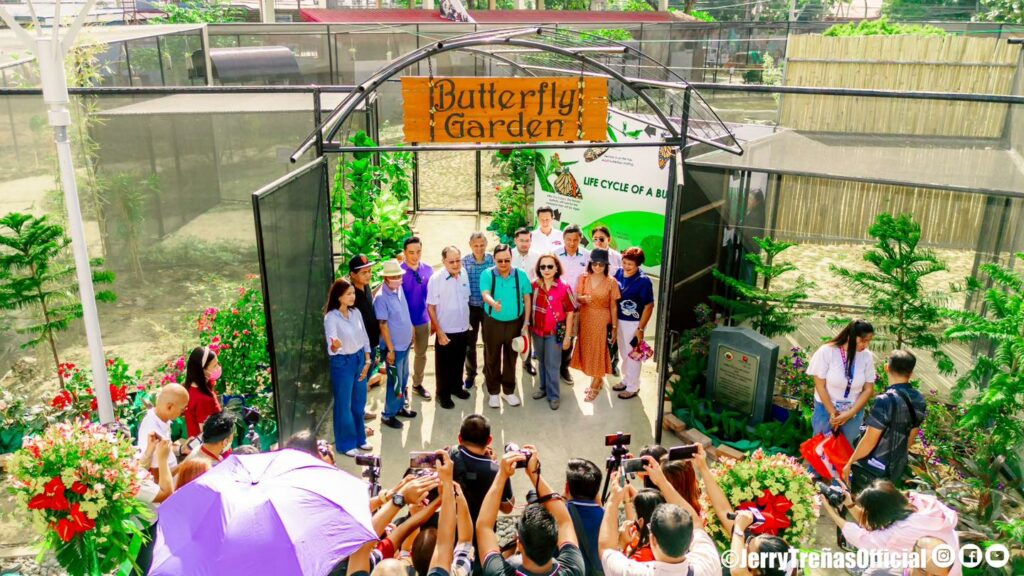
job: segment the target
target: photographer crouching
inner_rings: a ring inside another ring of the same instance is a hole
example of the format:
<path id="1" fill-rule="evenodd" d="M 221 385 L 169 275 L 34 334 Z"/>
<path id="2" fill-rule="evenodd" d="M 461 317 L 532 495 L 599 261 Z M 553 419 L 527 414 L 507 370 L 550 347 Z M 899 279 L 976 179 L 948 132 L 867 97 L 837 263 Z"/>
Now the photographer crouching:
<path id="1" fill-rule="evenodd" d="M 951 576 L 962 576 L 962 568 L 959 561 L 959 538 L 956 531 L 958 516 L 956 512 L 939 501 L 936 497 L 911 491 L 904 494 L 889 480 L 880 479 L 874 481 L 854 498 L 846 491 L 844 504 L 856 521 L 847 521 L 830 500 L 823 498 L 822 507 L 839 528 L 848 543 L 860 549 L 894 552 L 911 552 L 920 546 L 918 542 L 928 538 L 938 539 L 953 549 L 953 564 L 947 573 Z"/>

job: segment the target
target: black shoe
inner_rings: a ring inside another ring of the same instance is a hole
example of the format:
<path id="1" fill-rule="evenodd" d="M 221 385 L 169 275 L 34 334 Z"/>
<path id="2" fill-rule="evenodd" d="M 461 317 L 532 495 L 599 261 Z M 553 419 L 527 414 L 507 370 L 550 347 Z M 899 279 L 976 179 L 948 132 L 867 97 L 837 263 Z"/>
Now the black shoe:
<path id="1" fill-rule="evenodd" d="M 466 391 L 472 389 L 475 385 L 475 376 L 469 376 L 463 381 L 463 387 Z"/>
<path id="2" fill-rule="evenodd" d="M 528 361 L 524 363 L 526 372 L 532 376 L 537 376 L 537 370 L 532 361 Z"/>
<path id="3" fill-rule="evenodd" d="M 382 418 L 381 422 L 384 425 L 394 429 L 402 429 L 404 426 L 404 424 L 396 418 L 392 417 L 393 418 Z"/>
<path id="4" fill-rule="evenodd" d="M 432 395 L 422 386 L 414 386 L 413 391 L 416 395 L 420 396 L 424 401 L 429 401 L 432 399 Z"/>
<path id="5" fill-rule="evenodd" d="M 439 406 L 444 409 L 453 409 L 455 406 L 454 402 L 449 398 L 442 398 L 438 400 Z"/>
<path id="6" fill-rule="evenodd" d="M 620 371 L 618 366 L 617 365 L 612 367 L 612 375 L 617 377 L 621 377 Z"/>
<path id="7" fill-rule="evenodd" d="M 470 399 L 471 395 L 468 391 L 464 390 L 457 390 L 453 392 L 453 396 L 463 400 Z"/>
<path id="8" fill-rule="evenodd" d="M 414 418 L 417 416 L 417 412 L 404 407 L 399 411 L 397 412 L 397 416 L 408 418 Z"/>

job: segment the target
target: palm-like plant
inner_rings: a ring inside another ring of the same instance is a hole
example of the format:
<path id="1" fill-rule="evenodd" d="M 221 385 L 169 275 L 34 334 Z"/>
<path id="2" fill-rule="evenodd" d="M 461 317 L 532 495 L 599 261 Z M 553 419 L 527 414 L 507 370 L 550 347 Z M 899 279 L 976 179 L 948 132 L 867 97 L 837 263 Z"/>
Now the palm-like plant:
<path id="1" fill-rule="evenodd" d="M 863 314 L 871 321 L 877 332 L 876 341 L 891 349 L 908 348 L 930 352 L 941 373 L 950 374 L 954 371 L 953 361 L 939 348 L 943 342 L 941 327 L 945 294 L 925 287 L 924 280 L 930 275 L 946 270 L 946 266 L 934 253 L 919 246 L 922 236 L 920 225 L 908 214 L 895 217 L 887 213 L 881 213 L 868 231 L 876 241 L 862 258 L 871 266 L 871 270 L 861 271 L 830 265 L 830 270 L 845 281 L 859 294 L 864 294 L 869 309 Z M 836 324 L 846 324 L 848 319 L 837 319 Z"/>
<path id="2" fill-rule="evenodd" d="M 760 253 L 748 253 L 744 257 L 753 267 L 761 284 L 749 283 L 724 274 L 717 269 L 713 270 L 714 277 L 736 292 L 736 297 L 731 299 L 716 295 L 709 297 L 713 302 L 729 310 L 736 322 L 750 320 L 754 329 L 769 338 L 788 334 L 796 329 L 796 322 L 802 315 L 796 308 L 800 302 L 806 299 L 812 283 L 799 276 L 791 288 L 771 289 L 771 283 L 782 275 L 797 270 L 793 263 L 775 261 L 781 253 L 796 245 L 789 242 L 779 242 L 769 237 L 760 239 L 755 236 L 754 240 L 760 248 Z"/>
<path id="3" fill-rule="evenodd" d="M 978 355 L 972 368 L 960 376 L 953 394 L 954 403 L 961 403 L 967 390 L 978 392 L 965 406 L 965 410 L 958 423 L 958 428 L 966 430 L 984 430 L 985 434 L 977 435 L 980 442 L 975 458 L 975 467 L 979 472 L 974 475 L 982 492 L 979 508 L 987 511 L 990 518 L 998 511 L 1002 490 L 998 489 L 1001 478 L 999 472 L 1006 466 L 1020 472 L 1020 452 L 1024 445 L 1024 422 L 1020 417 L 1024 410 L 1024 275 L 998 263 L 987 263 L 979 268 L 992 284 L 982 294 L 986 310 L 985 314 L 964 310 L 947 311 L 954 324 L 945 331 L 945 337 L 962 342 L 990 342 L 994 348 L 991 355 Z M 981 292 L 982 287 L 977 279 L 970 279 L 968 289 Z M 1014 256 L 1024 265 L 1023 252 Z"/>
<path id="4" fill-rule="evenodd" d="M 83 315 L 75 274 L 75 267 L 67 257 L 66 249 L 70 242 L 61 226 L 49 223 L 46 216 L 40 217 L 14 212 L 0 218 L 0 310 L 30 310 L 38 314 L 34 322 L 16 329 L 20 333 L 31 334 L 31 338 L 21 348 L 35 347 L 46 340 L 53 356 L 55 375 L 59 371 L 60 361 L 57 346 L 57 334 Z M 110 285 L 114 280 L 114 273 L 98 269 L 103 261 L 95 258 L 92 262 L 93 283 Z M 117 297 L 111 290 L 96 291 L 96 300 L 103 302 L 113 302 Z M 58 380 L 63 387 L 63 380 L 57 375 Z"/>

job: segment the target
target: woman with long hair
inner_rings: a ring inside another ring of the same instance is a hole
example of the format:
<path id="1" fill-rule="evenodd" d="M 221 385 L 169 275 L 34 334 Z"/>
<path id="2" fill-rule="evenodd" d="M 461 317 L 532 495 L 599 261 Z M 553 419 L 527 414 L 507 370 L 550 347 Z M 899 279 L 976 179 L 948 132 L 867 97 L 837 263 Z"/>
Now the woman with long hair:
<path id="1" fill-rule="evenodd" d="M 222 371 L 217 354 L 207 347 L 196 347 L 191 352 L 186 363 L 186 380 L 184 384 L 188 390 L 189 400 L 184 414 L 188 437 L 195 438 L 200 436 L 203 424 L 209 416 L 221 412 L 222 408 L 215 392 L 216 381 L 221 377 Z"/>
<path id="2" fill-rule="evenodd" d="M 812 423 L 814 436 L 839 429 L 852 446 L 856 445 L 864 415 L 862 411 L 874 394 L 874 384 L 876 377 L 873 354 L 867 349 L 875 333 L 872 325 L 866 321 L 858 319 L 851 322 L 840 332 L 816 351 L 809 362 L 806 373 L 815 379 L 815 401 Z"/>
<path id="3" fill-rule="evenodd" d="M 627 500 L 626 512 L 627 518 L 634 522 L 629 530 L 632 541 L 624 552 L 631 559 L 640 562 L 654 562 L 655 558 L 650 543 L 650 522 L 655 510 L 658 506 L 666 503 L 666 498 L 655 488 L 643 488 L 636 493 L 631 505 Z"/>
<path id="4" fill-rule="evenodd" d="M 641 269 L 645 261 L 645 254 L 640 247 L 631 247 L 622 254 L 622 267 L 614 276 L 619 285 L 620 297 L 618 304 L 618 330 L 617 337 L 618 349 L 622 359 L 622 380 L 612 388 L 619 392 L 618 397 L 622 399 L 633 399 L 639 394 L 642 360 L 633 359 L 630 355 L 635 349 L 639 350 L 644 342 L 646 327 L 653 313 L 654 303 L 653 282 Z"/>
<path id="5" fill-rule="evenodd" d="M 700 503 L 700 490 L 696 473 L 691 462 L 684 460 L 678 460 L 665 463 L 661 468 L 666 478 L 676 490 L 693 508 L 698 514 L 702 514 L 702 509 Z M 695 524 L 698 524 L 697 519 L 694 519 Z"/>
<path id="6" fill-rule="evenodd" d="M 578 280 L 576 290 L 577 298 L 580 304 L 579 321 L 579 341 L 573 353 L 570 366 L 585 373 L 593 379 L 585 397 L 585 402 L 593 402 L 598 396 L 603 388 L 605 375 L 612 373 L 611 357 L 609 351 L 609 339 L 616 336 L 618 328 L 617 302 L 620 296 L 618 283 L 608 275 L 609 260 L 608 251 L 596 248 L 591 254 L 586 273 Z"/>
<path id="7" fill-rule="evenodd" d="M 367 375 L 371 362 L 369 339 L 359 311 L 354 308 L 356 296 L 354 287 L 345 280 L 337 279 L 331 286 L 325 308 L 324 323 L 334 403 L 333 415 L 336 450 L 352 458 L 362 451 L 372 450 L 372 445 L 367 442 L 365 429 L 363 425 L 367 395 Z"/>
<path id="8" fill-rule="evenodd" d="M 558 410 L 560 403 L 560 372 L 562 351 L 570 348 L 573 335 L 572 331 L 577 303 L 571 288 L 560 279 L 562 271 L 561 263 L 555 255 L 549 253 L 540 257 L 536 266 L 536 279 L 532 284 L 534 296 L 532 317 L 530 323 L 534 348 L 539 367 L 538 372 L 538 386 L 533 395 L 534 399 L 547 398 L 551 410 Z"/>

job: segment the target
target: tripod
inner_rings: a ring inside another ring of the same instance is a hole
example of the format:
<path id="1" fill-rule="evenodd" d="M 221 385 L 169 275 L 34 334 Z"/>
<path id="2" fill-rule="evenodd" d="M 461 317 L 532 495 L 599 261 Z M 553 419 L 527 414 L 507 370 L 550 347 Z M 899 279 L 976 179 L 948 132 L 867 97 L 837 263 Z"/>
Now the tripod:
<path id="1" fill-rule="evenodd" d="M 624 443 L 615 443 L 612 447 L 612 455 L 606 459 L 606 469 L 604 481 L 604 485 L 602 491 L 602 503 L 606 501 L 610 486 L 610 476 L 613 471 L 620 469 L 623 457 L 629 453 Z"/>

